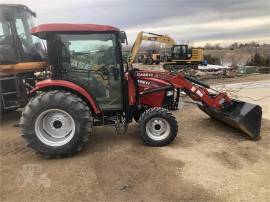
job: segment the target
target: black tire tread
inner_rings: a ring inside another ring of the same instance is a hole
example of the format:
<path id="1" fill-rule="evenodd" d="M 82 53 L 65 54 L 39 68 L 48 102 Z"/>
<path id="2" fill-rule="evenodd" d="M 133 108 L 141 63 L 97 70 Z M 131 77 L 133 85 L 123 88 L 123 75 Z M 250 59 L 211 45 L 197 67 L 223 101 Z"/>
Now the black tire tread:
<path id="1" fill-rule="evenodd" d="M 42 92 L 31 99 L 27 105 L 24 109 L 20 121 L 20 126 L 22 133 L 23 138 L 26 140 L 27 144 L 37 152 L 47 158 L 59 158 L 71 156 L 78 152 L 82 150 L 82 149 L 88 141 L 90 133 L 92 132 L 92 122 L 93 122 L 90 109 L 84 101 L 78 96 L 66 91 L 62 90 L 49 90 L 51 91 Z M 76 142 L 70 142 L 68 146 L 64 145 L 60 148 L 56 150 L 54 150 L 39 141 L 35 134 L 33 123 L 36 119 L 32 117 L 36 117 L 40 110 L 50 106 L 56 106 L 57 108 L 57 103 L 61 103 L 62 107 L 68 109 L 75 114 L 74 120 L 80 122 L 79 135 L 76 139 Z"/>
<path id="2" fill-rule="evenodd" d="M 177 121 L 171 112 L 171 111 L 168 110 L 164 108 L 159 107 L 155 107 L 147 110 L 141 115 L 138 124 L 139 122 L 139 126 L 140 136 L 143 141 L 146 145 L 153 146 L 165 146 L 169 144 L 176 138 L 178 130 L 178 125 Z M 155 117 L 156 116 L 160 116 L 166 119 L 169 123 L 171 127 L 171 132 L 169 136 L 165 140 L 157 142 L 150 139 L 147 135 L 145 129 L 146 122 L 153 117 Z"/>

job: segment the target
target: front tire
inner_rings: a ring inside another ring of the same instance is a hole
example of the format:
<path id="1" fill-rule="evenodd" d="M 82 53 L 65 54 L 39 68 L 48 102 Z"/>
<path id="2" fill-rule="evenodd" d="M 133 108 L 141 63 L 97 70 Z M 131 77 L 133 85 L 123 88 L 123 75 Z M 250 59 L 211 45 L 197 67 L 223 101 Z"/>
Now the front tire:
<path id="1" fill-rule="evenodd" d="M 140 136 L 143 141 L 146 145 L 155 146 L 165 146 L 171 143 L 175 138 L 177 136 L 178 126 L 177 122 L 175 118 L 169 110 L 162 108 L 151 108 L 144 112 L 140 117 L 139 122 L 139 126 Z"/>
<path id="2" fill-rule="evenodd" d="M 20 122 L 20 126 L 23 136 L 29 145 L 29 146 L 39 153 L 47 157 L 51 158 L 71 156 L 81 150 L 87 142 L 92 129 L 92 118 L 91 113 L 87 105 L 82 99 L 75 95 L 65 91 L 53 90 L 55 91 L 50 91 L 44 92 L 31 99 L 30 101 L 24 109 Z"/>

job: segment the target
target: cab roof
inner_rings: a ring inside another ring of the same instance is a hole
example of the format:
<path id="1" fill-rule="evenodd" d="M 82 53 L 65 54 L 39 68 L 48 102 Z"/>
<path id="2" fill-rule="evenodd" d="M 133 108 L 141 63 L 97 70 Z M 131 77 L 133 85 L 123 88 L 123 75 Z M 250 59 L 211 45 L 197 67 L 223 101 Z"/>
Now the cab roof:
<path id="1" fill-rule="evenodd" d="M 89 24 L 78 24 L 58 23 L 53 23 L 51 24 L 42 24 L 32 28 L 31 32 L 32 34 L 41 38 L 45 38 L 46 33 L 51 32 L 116 32 L 121 31 L 117 28 L 112 26 L 105 25 Z"/>
<path id="2" fill-rule="evenodd" d="M 0 8 L 7 9 L 15 8 L 20 9 L 26 10 L 28 12 L 33 16 L 36 17 L 36 13 L 29 9 L 26 5 L 22 4 L 2 4 L 1 2 L 0 7 Z"/>

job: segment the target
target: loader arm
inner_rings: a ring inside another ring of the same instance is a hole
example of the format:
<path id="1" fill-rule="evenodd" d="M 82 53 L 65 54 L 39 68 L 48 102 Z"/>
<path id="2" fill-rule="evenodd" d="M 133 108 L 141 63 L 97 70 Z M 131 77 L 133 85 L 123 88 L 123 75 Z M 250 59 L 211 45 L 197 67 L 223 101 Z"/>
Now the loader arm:
<path id="1" fill-rule="evenodd" d="M 160 35 L 152 33 L 145 33 L 149 35 L 144 35 L 145 32 L 141 31 L 137 36 L 135 41 L 132 47 L 130 56 L 129 57 L 129 65 L 131 65 L 134 61 L 139 50 L 141 46 L 142 41 L 152 41 L 166 44 L 171 45 L 175 45 L 176 43 L 174 39 L 167 35 Z"/>
<path id="2" fill-rule="evenodd" d="M 142 74 L 139 70 L 135 76 L 139 79 L 146 77 L 149 77 L 159 79 L 167 82 L 171 84 L 176 89 L 180 89 L 183 91 L 194 100 L 202 103 L 219 111 L 222 107 L 223 102 L 230 103 L 231 99 L 228 97 L 226 93 L 222 93 L 214 94 L 209 92 L 208 90 L 209 86 L 205 83 L 201 81 L 199 81 L 195 79 L 191 79 L 187 77 L 182 74 L 172 74 L 168 72 L 160 72 L 148 70 L 144 70 Z"/>
<path id="3" fill-rule="evenodd" d="M 203 103 L 203 104 L 216 110 L 220 110 L 223 108 L 223 104 L 226 103 L 227 104 L 231 104 L 232 100 L 228 97 L 226 93 L 210 93 L 207 89 L 211 87 L 202 82 L 195 79 L 192 79 L 181 74 L 176 75 L 170 79 L 170 81 L 173 85 L 175 88 L 179 88 L 183 90 L 190 98 L 196 101 Z"/>
<path id="4" fill-rule="evenodd" d="M 192 99 L 198 103 L 198 107 L 204 112 L 213 118 L 221 121 L 229 125 L 242 131 L 254 139 L 258 137 L 260 133 L 262 114 L 262 108 L 258 105 L 237 100 L 231 98 L 224 92 L 219 92 L 215 90 L 211 90 L 210 86 L 206 83 L 195 78 L 189 77 L 182 74 L 173 74 L 166 72 L 159 72 L 147 70 L 148 71 L 139 71 L 136 75 L 138 79 L 145 77 L 150 77 L 161 80 L 166 81 L 172 85 L 173 85 L 175 89 L 179 89 L 183 91 Z"/>

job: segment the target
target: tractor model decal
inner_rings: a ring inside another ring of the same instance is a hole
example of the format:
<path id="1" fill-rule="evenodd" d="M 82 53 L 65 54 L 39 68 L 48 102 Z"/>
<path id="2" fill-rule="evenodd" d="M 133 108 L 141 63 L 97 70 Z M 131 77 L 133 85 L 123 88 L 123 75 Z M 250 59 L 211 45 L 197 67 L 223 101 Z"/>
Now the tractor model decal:
<path id="1" fill-rule="evenodd" d="M 138 80 L 138 83 L 141 84 L 146 85 L 150 85 L 152 83 L 150 81 L 140 80 Z"/>

